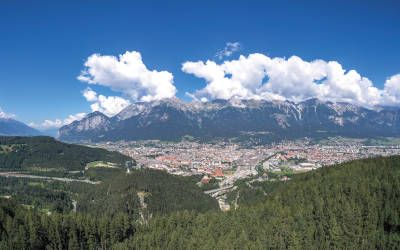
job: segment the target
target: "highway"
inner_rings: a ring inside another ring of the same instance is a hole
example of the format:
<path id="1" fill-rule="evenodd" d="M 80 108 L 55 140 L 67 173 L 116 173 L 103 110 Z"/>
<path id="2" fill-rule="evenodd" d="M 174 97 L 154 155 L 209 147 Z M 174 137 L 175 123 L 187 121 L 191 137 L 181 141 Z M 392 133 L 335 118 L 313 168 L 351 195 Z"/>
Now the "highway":
<path id="1" fill-rule="evenodd" d="M 233 185 L 229 185 L 231 186 L 226 186 L 216 189 L 215 189 L 204 191 L 205 194 L 211 194 L 216 193 L 222 191 L 224 191 L 230 189 L 234 187 Z"/>
<path id="2" fill-rule="evenodd" d="M 27 174 L 22 173 L 18 172 L 0 172 L 0 176 L 5 177 L 25 178 L 33 179 L 50 180 L 66 182 L 79 182 L 91 184 L 99 184 L 102 182 L 98 181 L 91 181 L 87 179 L 82 180 L 78 179 L 65 178 L 57 177 L 40 176 Z"/>

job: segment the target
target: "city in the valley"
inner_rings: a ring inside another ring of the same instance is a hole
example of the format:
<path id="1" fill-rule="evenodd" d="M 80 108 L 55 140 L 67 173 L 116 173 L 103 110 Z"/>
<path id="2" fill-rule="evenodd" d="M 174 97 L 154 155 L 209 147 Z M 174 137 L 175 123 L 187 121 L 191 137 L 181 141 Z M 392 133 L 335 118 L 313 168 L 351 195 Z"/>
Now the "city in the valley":
<path id="1" fill-rule="evenodd" d="M 229 205 L 225 202 L 226 193 L 236 188 L 234 183 L 242 178 L 249 182 L 260 181 L 284 181 L 290 179 L 295 174 L 310 171 L 322 167 L 353 160 L 378 156 L 386 156 L 400 154 L 400 140 L 392 138 L 376 139 L 353 139 L 338 137 L 334 137 L 318 141 L 307 139 L 292 141 L 285 141 L 263 145 L 252 145 L 222 141 L 217 141 L 210 143 L 203 143 L 191 141 L 172 142 L 154 141 L 126 141 L 98 143 L 92 146 L 100 147 L 119 152 L 135 159 L 137 163 L 135 168 L 148 168 L 162 170 L 172 174 L 185 176 L 196 175 L 201 176 L 200 186 L 210 186 L 205 192 L 215 197 L 219 201 L 221 209 L 225 210 L 229 209 Z"/>

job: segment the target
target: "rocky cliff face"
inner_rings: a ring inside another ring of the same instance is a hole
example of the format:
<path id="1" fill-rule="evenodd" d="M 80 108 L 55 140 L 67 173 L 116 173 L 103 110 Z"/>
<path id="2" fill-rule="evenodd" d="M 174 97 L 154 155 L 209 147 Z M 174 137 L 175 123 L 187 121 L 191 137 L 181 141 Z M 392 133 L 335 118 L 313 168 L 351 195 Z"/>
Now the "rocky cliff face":
<path id="1" fill-rule="evenodd" d="M 75 121 L 68 125 L 64 126 L 59 129 L 59 137 L 66 140 L 71 141 L 80 141 L 91 140 L 91 138 L 101 138 L 111 127 L 111 119 L 105 115 L 100 112 L 94 112 L 89 114 L 80 121 Z"/>

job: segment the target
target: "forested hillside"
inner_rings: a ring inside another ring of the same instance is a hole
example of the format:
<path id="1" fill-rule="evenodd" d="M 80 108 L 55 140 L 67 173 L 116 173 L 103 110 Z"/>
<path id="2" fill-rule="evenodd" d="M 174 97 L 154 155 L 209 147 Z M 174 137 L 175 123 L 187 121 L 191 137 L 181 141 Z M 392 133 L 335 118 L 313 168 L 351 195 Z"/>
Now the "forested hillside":
<path id="1" fill-rule="evenodd" d="M 88 212 L 99 215 L 112 214 L 123 212 L 130 214 L 133 218 L 137 218 L 139 209 L 145 206 L 146 208 L 141 211 L 145 217 L 163 214 L 162 215 L 181 210 L 193 210 L 199 212 L 205 212 L 209 210 L 217 210 L 218 206 L 216 200 L 205 194 L 202 191 L 196 184 L 196 180 L 191 177 L 174 176 L 162 171 L 146 169 L 134 171 L 127 175 L 124 171 L 103 169 L 94 171 L 108 172 L 100 185 L 91 185 L 82 190 L 77 201 L 77 208 L 78 212 Z M 139 203 L 142 198 L 142 204 Z"/>
<path id="2" fill-rule="evenodd" d="M 10 169 L 14 170 L 29 169 L 41 169 L 76 170 L 83 170 L 87 163 L 95 161 L 102 161 L 111 162 L 119 164 L 124 164 L 126 160 L 130 160 L 130 158 L 115 152 L 110 152 L 106 150 L 97 148 L 91 148 L 83 146 L 63 143 L 58 141 L 51 137 L 46 137 L 42 136 L 36 137 L 0 137 L 0 169 Z"/>
<path id="3" fill-rule="evenodd" d="M 204 213 L 184 211 L 154 216 L 146 222 L 134 222 L 124 211 L 107 216 L 94 216 L 87 213 L 54 214 L 49 215 L 34 209 L 27 209 L 15 204 L 10 200 L 2 200 L 0 212 L 0 249 L 42 249 L 46 248 L 61 249 L 92 249 L 96 248 L 113 249 L 270 249 L 396 249 L 400 244 L 400 157 L 390 157 L 356 161 L 331 167 L 327 167 L 297 176 L 283 184 L 277 185 L 270 189 L 266 188 L 267 196 L 261 201 L 250 202 L 231 212 L 208 212 Z"/>
<path id="4" fill-rule="evenodd" d="M 8 197 L 17 203 L 42 211 L 54 213 L 68 213 L 75 210 L 79 213 L 89 213 L 93 215 L 112 215 L 122 212 L 128 214 L 132 220 L 138 220 L 141 212 L 145 218 L 158 214 L 162 215 L 181 210 L 193 210 L 199 212 L 219 209 L 216 200 L 207 195 L 195 184 L 196 180 L 191 177 L 182 177 L 170 175 L 164 172 L 146 169 L 133 171 L 128 175 L 124 169 L 109 169 L 97 168 L 86 171 L 87 175 L 95 181 L 102 180 L 97 184 L 91 184 L 79 182 L 66 182 L 19 178 L 12 178 L 0 177 L 0 196 Z M 142 198 L 142 205 L 139 199 Z"/>
<path id="5" fill-rule="evenodd" d="M 135 161 L 118 153 L 101 149 L 62 143 L 48 137 L 0 137 L 0 165 L 5 172 L 0 177 L 0 196 L 11 200 L 17 204 L 45 213 L 66 213 L 75 212 L 97 216 L 113 216 L 119 213 L 125 213 L 132 222 L 146 221 L 153 216 L 166 214 L 182 210 L 193 210 L 199 212 L 218 209 L 217 201 L 205 194 L 195 183 L 200 180 L 193 177 L 184 177 L 174 176 L 161 171 L 156 171 L 147 169 L 139 170 L 132 170 L 128 175 L 125 166 L 125 160 Z M 17 174 L 7 178 L 9 170 L 18 170 Z"/>

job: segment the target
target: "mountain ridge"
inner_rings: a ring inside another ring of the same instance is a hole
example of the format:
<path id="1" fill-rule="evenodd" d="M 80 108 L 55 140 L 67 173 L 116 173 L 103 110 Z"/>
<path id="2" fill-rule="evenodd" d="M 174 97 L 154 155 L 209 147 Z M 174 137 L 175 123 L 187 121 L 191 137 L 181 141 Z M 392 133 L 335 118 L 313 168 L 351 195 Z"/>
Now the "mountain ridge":
<path id="1" fill-rule="evenodd" d="M 216 138 L 236 138 L 262 134 L 263 140 L 271 140 L 292 139 L 305 136 L 312 137 L 329 136 L 333 135 L 362 137 L 371 136 L 395 136 L 400 135 L 400 109 L 380 107 L 372 109 L 345 102 L 325 102 L 314 98 L 297 103 L 288 101 L 244 100 L 237 99 L 223 100 L 216 100 L 208 102 L 184 102 L 176 98 L 150 102 L 143 102 L 132 104 L 113 117 L 108 117 L 99 112 L 92 113 L 81 120 L 62 127 L 59 131 L 60 139 L 68 141 L 105 141 L 155 139 L 166 140 L 178 140 L 186 135 L 205 140 Z"/>

